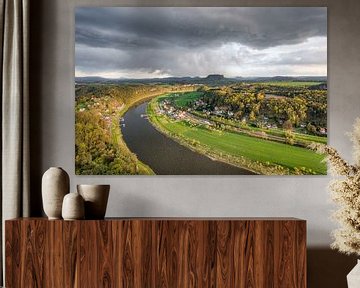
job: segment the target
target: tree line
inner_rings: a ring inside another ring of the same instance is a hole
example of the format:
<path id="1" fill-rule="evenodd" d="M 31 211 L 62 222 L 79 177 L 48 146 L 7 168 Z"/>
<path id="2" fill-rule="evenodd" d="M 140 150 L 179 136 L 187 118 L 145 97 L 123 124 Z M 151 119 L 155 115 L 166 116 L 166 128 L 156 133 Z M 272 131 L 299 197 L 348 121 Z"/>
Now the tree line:
<path id="1" fill-rule="evenodd" d="M 205 104 L 200 109 L 205 108 L 211 111 L 218 109 L 222 111 L 232 112 L 231 114 L 227 113 L 228 117 L 248 122 L 256 125 L 260 125 L 265 122 L 271 122 L 288 129 L 294 127 L 301 127 L 308 130 L 307 132 L 311 134 L 319 134 L 320 129 L 327 127 L 327 93 L 323 90 L 313 90 L 305 88 L 299 89 L 294 89 L 290 87 L 280 87 L 282 94 L 271 94 L 262 87 L 250 86 L 248 84 L 241 87 L 238 85 L 234 87 L 225 86 L 227 87 L 213 88 L 203 87 L 204 95 L 202 100 Z M 286 88 L 291 95 L 284 96 Z M 274 92 L 273 90 L 268 90 Z"/>

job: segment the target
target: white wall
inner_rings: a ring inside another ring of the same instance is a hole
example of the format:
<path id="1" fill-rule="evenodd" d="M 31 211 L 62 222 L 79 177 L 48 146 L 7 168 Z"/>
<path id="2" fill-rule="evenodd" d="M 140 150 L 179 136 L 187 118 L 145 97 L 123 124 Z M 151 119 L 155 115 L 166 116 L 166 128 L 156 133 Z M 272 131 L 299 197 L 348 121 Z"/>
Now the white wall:
<path id="1" fill-rule="evenodd" d="M 104 5 L 117 6 L 128 4 L 137 5 L 145 5 L 151 2 L 155 6 L 167 6 L 168 1 L 155 0 L 151 1 L 99 1 L 43 0 L 33 4 L 33 46 L 31 73 L 33 102 L 32 107 L 33 150 L 32 159 L 39 172 L 33 172 L 34 183 L 39 183 L 40 174 L 51 166 L 61 166 L 67 170 L 71 176 L 71 187 L 74 191 L 77 183 L 111 183 L 111 194 L 109 202 L 107 216 L 287 216 L 302 218 L 308 220 L 308 243 L 309 247 L 326 246 L 330 243 L 329 233 L 335 225 L 328 218 L 332 209 L 326 189 L 329 178 L 325 176 L 283 177 L 255 176 L 114 176 L 74 176 L 74 5 L 80 6 L 95 5 L 100 2 Z M 350 130 L 354 119 L 360 115 L 360 98 L 358 92 L 360 88 L 360 42 L 359 31 L 360 23 L 359 2 L 355 0 L 341 1 L 298 1 L 292 0 L 254 1 L 187 1 L 173 0 L 172 5 L 190 6 L 194 3 L 201 3 L 201 6 L 213 6 L 217 4 L 239 6 L 269 6 L 270 1 L 272 6 L 328 6 L 328 35 L 329 117 L 329 143 L 337 148 L 349 159 L 351 145 L 344 133 Z"/>

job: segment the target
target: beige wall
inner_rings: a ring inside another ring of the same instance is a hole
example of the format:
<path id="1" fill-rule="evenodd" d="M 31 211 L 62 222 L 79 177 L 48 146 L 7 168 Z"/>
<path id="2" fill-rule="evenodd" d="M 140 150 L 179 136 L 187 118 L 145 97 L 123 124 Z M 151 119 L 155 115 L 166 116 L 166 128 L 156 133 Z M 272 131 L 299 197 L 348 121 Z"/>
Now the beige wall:
<path id="1" fill-rule="evenodd" d="M 32 177 L 33 191 L 38 193 L 33 196 L 33 214 L 40 214 L 39 188 L 41 174 L 50 166 L 62 166 L 70 173 L 72 191 L 79 183 L 111 183 L 111 193 L 107 216 L 292 216 L 308 220 L 308 244 L 310 248 L 309 261 L 309 274 L 311 278 L 312 287 L 316 287 L 314 283 L 327 283 L 324 275 L 319 276 L 322 272 L 317 255 L 322 255 L 328 264 L 332 261 L 335 270 L 340 271 L 340 280 L 336 280 L 333 272 L 328 271 L 329 283 L 340 283 L 336 287 L 344 284 L 344 273 L 352 264 L 351 259 L 334 253 L 321 254 L 331 241 L 329 235 L 334 226 L 328 218 L 333 207 L 330 203 L 326 188 L 329 178 L 325 176 L 287 177 L 241 176 L 163 176 L 147 177 L 135 176 L 91 177 L 74 175 L 74 6 L 96 5 L 101 2 L 103 6 L 140 5 L 167 6 L 168 1 L 157 0 L 141 1 L 42 0 L 32 1 L 31 22 L 31 79 Z M 190 1 L 172 0 L 172 5 L 190 6 L 194 3 L 202 3 L 198 6 L 215 6 L 220 3 L 225 6 L 328 6 L 328 60 L 329 94 L 328 105 L 329 143 L 339 149 L 348 160 L 351 156 L 351 145 L 344 133 L 350 130 L 354 119 L 360 115 L 360 37 L 360 1 L 355 0 L 303 1 L 288 0 L 224 1 L 211 0 L 201 1 Z"/>

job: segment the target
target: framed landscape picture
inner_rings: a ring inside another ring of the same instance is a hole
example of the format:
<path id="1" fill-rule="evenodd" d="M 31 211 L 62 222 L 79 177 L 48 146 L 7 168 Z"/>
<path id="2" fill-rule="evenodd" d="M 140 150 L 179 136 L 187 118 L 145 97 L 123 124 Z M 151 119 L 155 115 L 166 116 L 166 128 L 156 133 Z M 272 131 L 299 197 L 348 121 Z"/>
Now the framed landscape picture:
<path id="1" fill-rule="evenodd" d="M 77 175 L 322 175 L 328 173 L 323 157 L 308 148 L 312 142 L 327 144 L 327 9 L 322 7 L 109 7 L 76 7 L 75 14 L 75 166 Z"/>

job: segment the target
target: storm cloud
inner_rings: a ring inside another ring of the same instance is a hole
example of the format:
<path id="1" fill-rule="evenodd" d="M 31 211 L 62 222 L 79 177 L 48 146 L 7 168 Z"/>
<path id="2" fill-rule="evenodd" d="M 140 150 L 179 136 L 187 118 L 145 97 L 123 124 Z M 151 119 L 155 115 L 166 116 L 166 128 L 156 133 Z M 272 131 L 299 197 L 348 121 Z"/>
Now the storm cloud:
<path id="1" fill-rule="evenodd" d="M 215 73 L 223 74 L 227 76 L 321 75 L 326 75 L 327 33 L 327 8 L 267 8 L 263 7 L 245 8 L 205 8 L 129 7 L 85 7 L 76 9 L 76 29 L 75 36 L 76 76 L 91 76 L 140 78 L 174 76 L 204 76 Z"/>

